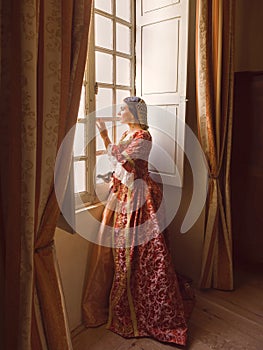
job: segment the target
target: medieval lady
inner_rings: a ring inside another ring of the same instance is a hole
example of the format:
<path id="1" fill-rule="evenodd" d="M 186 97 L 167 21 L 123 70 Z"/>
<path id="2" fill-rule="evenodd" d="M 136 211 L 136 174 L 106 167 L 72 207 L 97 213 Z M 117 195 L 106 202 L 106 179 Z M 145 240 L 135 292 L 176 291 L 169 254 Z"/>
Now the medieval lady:
<path id="1" fill-rule="evenodd" d="M 147 107 L 144 101 L 138 97 L 128 97 L 124 99 L 119 115 L 120 122 L 128 125 L 128 129 L 122 136 L 118 145 L 113 145 L 109 139 L 108 132 L 103 121 L 97 123 L 100 133 L 114 166 L 110 194 L 103 215 L 102 222 L 99 234 L 103 237 L 111 240 L 111 247 L 103 245 L 93 248 L 93 262 L 90 268 L 87 284 L 83 299 L 83 320 L 86 327 L 97 326 L 107 322 L 107 328 L 126 338 L 137 337 L 151 337 L 163 342 L 167 342 L 185 345 L 187 337 L 187 328 L 185 311 L 177 276 L 173 266 L 165 236 L 164 214 L 162 192 L 160 186 L 152 180 L 148 170 L 148 159 L 152 144 L 151 136 L 148 130 L 147 117 Z"/>

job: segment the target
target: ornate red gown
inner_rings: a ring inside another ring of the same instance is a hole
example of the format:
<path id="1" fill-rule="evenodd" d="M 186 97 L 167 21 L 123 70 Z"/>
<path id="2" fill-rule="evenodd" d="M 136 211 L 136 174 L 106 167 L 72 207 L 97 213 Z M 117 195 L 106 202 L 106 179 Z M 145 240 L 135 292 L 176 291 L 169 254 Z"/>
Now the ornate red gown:
<path id="1" fill-rule="evenodd" d="M 185 345 L 187 338 L 187 327 L 185 311 L 177 276 L 174 269 L 165 237 L 165 227 L 162 192 L 159 185 L 151 179 L 148 169 L 148 159 L 151 148 L 151 136 L 149 132 L 144 130 L 138 130 L 128 140 L 126 132 L 118 145 L 110 145 L 109 150 L 110 156 L 115 164 L 115 170 L 108 202 L 104 211 L 100 233 L 101 237 L 110 237 L 112 248 L 100 248 L 97 252 L 93 270 L 88 285 L 84 299 L 84 322 L 87 326 L 98 323 L 96 315 L 91 317 L 86 314 L 99 309 L 93 298 L 103 293 L 99 288 L 104 288 L 104 296 L 109 293 L 108 313 L 107 328 L 124 337 L 151 337 L 163 342 L 168 342 Z M 109 249 L 112 253 L 114 270 L 110 283 L 106 282 L 107 276 L 107 263 L 109 266 Z M 102 281 L 99 276 L 103 276 L 105 286 L 99 286 Z M 95 288 L 92 295 L 87 291 Z"/>

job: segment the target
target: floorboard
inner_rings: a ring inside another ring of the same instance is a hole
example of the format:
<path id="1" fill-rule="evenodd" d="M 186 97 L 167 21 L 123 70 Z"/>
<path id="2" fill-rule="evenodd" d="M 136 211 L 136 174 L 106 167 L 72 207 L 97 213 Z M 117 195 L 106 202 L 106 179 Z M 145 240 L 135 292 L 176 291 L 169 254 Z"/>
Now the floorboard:
<path id="1" fill-rule="evenodd" d="M 258 266 L 255 268 L 245 268 L 236 272 L 235 277 L 235 290 L 231 292 L 226 292 L 215 290 L 201 291 L 196 289 L 196 297 L 197 301 L 189 323 L 189 338 L 185 350 L 206 350 L 210 349 L 217 350 L 263 350 L 263 266 Z M 73 336 L 73 350 L 162 350 L 183 349 L 175 345 L 164 344 L 149 338 L 133 339 L 125 339 L 107 330 L 104 326 L 92 329 L 82 329 Z"/>

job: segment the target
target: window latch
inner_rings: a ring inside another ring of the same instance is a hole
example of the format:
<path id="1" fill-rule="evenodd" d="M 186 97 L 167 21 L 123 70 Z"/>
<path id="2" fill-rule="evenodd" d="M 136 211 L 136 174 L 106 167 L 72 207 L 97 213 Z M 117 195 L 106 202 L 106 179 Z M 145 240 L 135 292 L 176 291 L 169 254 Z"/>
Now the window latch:
<path id="1" fill-rule="evenodd" d="M 96 96 L 98 93 L 98 83 L 96 82 L 94 86 L 94 92 Z"/>

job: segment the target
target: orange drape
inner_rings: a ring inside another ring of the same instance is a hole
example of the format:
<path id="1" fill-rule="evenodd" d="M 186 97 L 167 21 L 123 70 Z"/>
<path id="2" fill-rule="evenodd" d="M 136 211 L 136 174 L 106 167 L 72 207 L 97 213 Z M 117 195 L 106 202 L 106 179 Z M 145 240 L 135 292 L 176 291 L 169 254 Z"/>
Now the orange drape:
<path id="1" fill-rule="evenodd" d="M 63 294 L 56 257 L 56 252 L 53 241 L 59 210 L 55 196 L 53 175 L 57 152 L 64 137 L 76 121 L 85 64 L 92 0 L 59 0 L 37 0 L 27 1 L 1 0 L 1 76 L 0 165 L 0 190 L 1 200 L 0 221 L 1 229 L 0 258 L 3 263 L 0 273 L 2 302 L 5 314 L 0 318 L 1 336 L 1 348 L 26 350 L 31 349 L 45 349 L 64 350 L 72 348 Z M 59 165 L 65 174 L 69 170 L 71 155 L 70 151 Z M 61 187 L 66 186 L 66 176 L 62 181 Z"/>
<path id="2" fill-rule="evenodd" d="M 209 170 L 209 190 L 207 204 L 202 266 L 200 286 L 204 288 L 212 287 L 225 290 L 233 289 L 232 239 L 229 178 L 232 132 L 233 83 L 233 42 L 234 0 L 197 0 L 196 27 L 196 74 L 197 108 L 198 129 L 200 142 L 207 159 Z"/>

